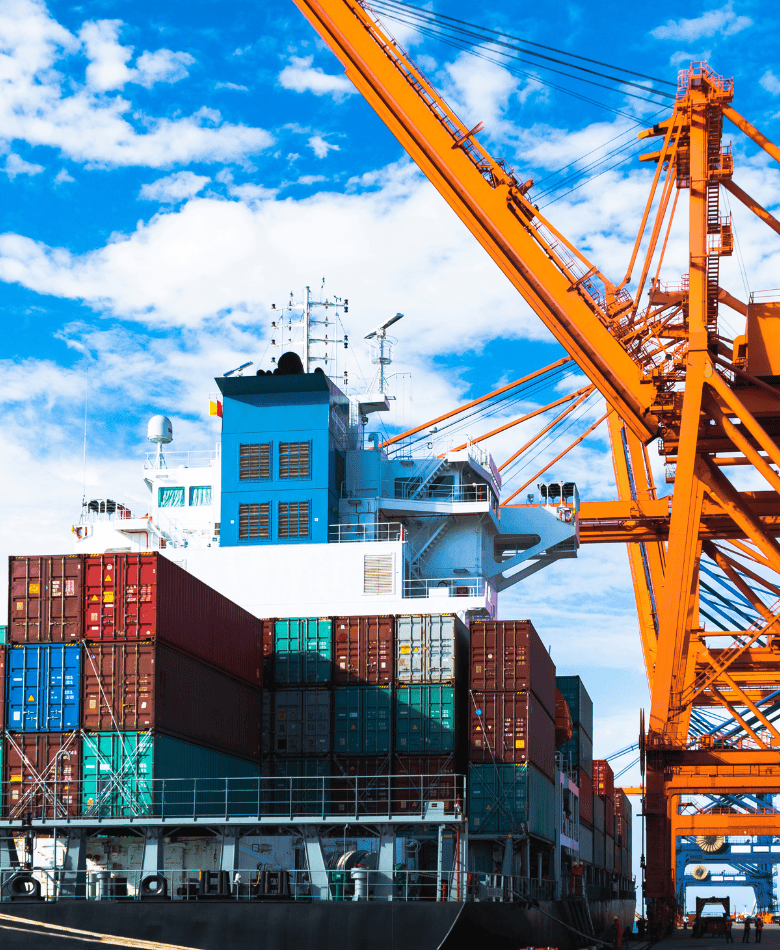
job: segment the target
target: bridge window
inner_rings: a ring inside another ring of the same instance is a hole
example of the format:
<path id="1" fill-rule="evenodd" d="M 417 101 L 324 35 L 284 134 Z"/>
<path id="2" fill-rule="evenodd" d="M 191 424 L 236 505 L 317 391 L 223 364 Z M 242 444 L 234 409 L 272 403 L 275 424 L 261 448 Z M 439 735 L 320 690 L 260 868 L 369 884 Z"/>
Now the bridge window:
<path id="1" fill-rule="evenodd" d="M 206 486 L 191 486 L 189 493 L 189 502 L 190 506 L 204 506 L 211 505 L 212 501 L 212 487 L 208 485 Z"/>
<path id="2" fill-rule="evenodd" d="M 158 507 L 162 508 L 173 507 L 183 507 L 185 504 L 185 490 L 183 486 L 181 487 L 160 487 L 158 490 Z"/>

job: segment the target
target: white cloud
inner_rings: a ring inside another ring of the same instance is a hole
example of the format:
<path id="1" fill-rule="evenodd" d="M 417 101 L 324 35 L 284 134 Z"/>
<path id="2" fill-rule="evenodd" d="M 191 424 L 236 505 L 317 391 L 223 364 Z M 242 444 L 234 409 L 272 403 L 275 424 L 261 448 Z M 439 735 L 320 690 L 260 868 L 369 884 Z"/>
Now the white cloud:
<path id="1" fill-rule="evenodd" d="M 61 169 L 57 174 L 54 179 L 55 185 L 74 182 L 75 180 L 68 172 L 66 169 Z"/>
<path id="2" fill-rule="evenodd" d="M 158 82 L 176 82 L 188 76 L 187 67 L 196 62 L 190 54 L 163 49 L 153 52 L 145 51 L 138 57 L 135 68 L 129 68 L 127 64 L 133 56 L 133 47 L 119 45 L 118 38 L 123 23 L 119 20 L 101 20 L 85 23 L 80 31 L 79 36 L 90 62 L 86 70 L 88 86 L 100 92 L 123 88 L 125 84 L 133 82 L 149 88 Z"/>
<path id="3" fill-rule="evenodd" d="M 214 85 L 216 89 L 224 89 L 238 91 L 249 91 L 249 88 L 247 86 L 234 83 L 230 82 L 218 82 Z"/>
<path id="4" fill-rule="evenodd" d="M 135 81 L 148 88 L 158 82 L 175 83 L 187 77 L 189 73 L 187 67 L 195 63 L 195 58 L 185 52 L 177 52 L 166 49 L 161 49 L 154 52 L 145 51 L 137 60 L 136 75 Z"/>
<path id="5" fill-rule="evenodd" d="M 733 9 L 733 1 L 729 0 L 722 8 L 708 11 L 696 18 L 673 20 L 669 20 L 664 24 L 650 31 L 654 38 L 664 40 L 680 40 L 686 42 L 692 42 L 702 38 L 712 37 L 716 35 L 729 36 L 737 33 L 753 25 L 753 20 L 745 15 L 737 15 Z"/>
<path id="6" fill-rule="evenodd" d="M 279 84 L 284 88 L 299 92 L 311 92 L 318 96 L 327 95 L 338 101 L 357 92 L 352 82 L 345 76 L 326 74 L 322 68 L 312 66 L 313 56 L 303 57 L 291 56 L 290 64 L 281 71 L 278 77 Z"/>
<path id="7" fill-rule="evenodd" d="M 7 157 L 3 169 L 7 176 L 12 180 L 19 175 L 23 175 L 34 176 L 44 171 L 44 166 L 27 162 L 18 155 L 14 153 L 10 153 Z"/>
<path id="8" fill-rule="evenodd" d="M 772 95 L 780 95 L 780 78 L 770 69 L 763 74 L 759 81 L 761 86 Z"/>
<path id="9" fill-rule="evenodd" d="M 339 146 L 328 142 L 321 135 L 316 135 L 309 138 L 307 144 L 314 152 L 317 157 L 322 159 L 326 157 L 329 151 L 334 150 L 339 150 Z"/>
<path id="10" fill-rule="evenodd" d="M 143 199 L 172 203 L 191 198 L 200 192 L 211 179 L 207 176 L 200 176 L 188 171 L 178 172 L 142 186 L 139 197 Z"/>
<path id="11" fill-rule="evenodd" d="M 84 24 L 79 39 L 56 22 L 49 14 L 42 0 L 8 0 L 0 5 L 0 76 L 4 92 L 0 104 L 0 139 L 54 147 L 73 160 L 106 166 L 143 165 L 156 168 L 195 161 L 214 162 L 244 162 L 273 143 L 273 137 L 265 130 L 222 122 L 210 128 L 211 119 L 202 112 L 176 119 L 158 118 L 135 111 L 132 102 L 118 96 L 106 96 L 106 92 L 132 82 L 148 85 L 156 81 L 174 81 L 183 77 L 191 56 L 166 50 L 142 54 L 134 70 L 128 66 L 131 50 L 117 43 L 119 21 L 101 21 Z M 89 59 L 83 84 L 73 75 L 67 81 L 58 70 L 62 60 L 83 48 Z"/>

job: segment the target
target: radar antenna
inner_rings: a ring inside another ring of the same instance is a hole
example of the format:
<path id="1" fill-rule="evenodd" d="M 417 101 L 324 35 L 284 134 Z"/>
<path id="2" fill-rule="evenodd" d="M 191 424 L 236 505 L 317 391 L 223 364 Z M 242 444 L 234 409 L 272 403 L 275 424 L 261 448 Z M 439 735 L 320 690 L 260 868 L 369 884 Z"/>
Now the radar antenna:
<path id="1" fill-rule="evenodd" d="M 394 338 L 387 336 L 387 329 L 401 319 L 405 315 L 397 312 L 393 317 L 370 332 L 364 339 L 371 342 L 371 357 L 372 363 L 379 366 L 379 392 L 384 394 L 386 390 L 386 383 L 385 368 L 392 363 L 392 349 L 395 342 Z"/>

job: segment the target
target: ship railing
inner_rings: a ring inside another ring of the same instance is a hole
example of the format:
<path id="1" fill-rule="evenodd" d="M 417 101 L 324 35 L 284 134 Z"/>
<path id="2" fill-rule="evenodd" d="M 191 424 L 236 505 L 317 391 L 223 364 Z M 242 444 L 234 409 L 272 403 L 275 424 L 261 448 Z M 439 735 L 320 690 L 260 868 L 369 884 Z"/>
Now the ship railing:
<path id="1" fill-rule="evenodd" d="M 412 499 L 416 501 L 434 501 L 454 503 L 465 502 L 473 503 L 480 502 L 489 502 L 491 493 L 488 485 L 484 483 L 460 486 L 448 485 L 432 485 L 424 487 L 417 493 L 421 479 L 408 479 L 399 484 L 395 484 L 392 495 L 396 499 Z"/>
<path id="2" fill-rule="evenodd" d="M 461 823 L 461 803 L 466 800 L 466 776 L 452 773 L 357 776 L 340 774 L 298 777 L 255 776 L 220 778 L 154 779 L 133 772 L 115 775 L 113 781 L 102 783 L 38 777 L 33 781 L 2 783 L 2 812 L 0 824 L 21 829 L 27 820 L 51 823 L 81 821 L 98 826 L 117 822 L 156 823 L 212 820 L 218 822 L 242 821 L 277 822 L 281 820 L 363 821 L 398 820 Z"/>
<path id="3" fill-rule="evenodd" d="M 368 542 L 391 542 L 400 541 L 405 542 L 406 536 L 402 523 L 384 522 L 371 522 L 369 523 L 341 523 L 329 525 L 329 543 Z"/>
<path id="4" fill-rule="evenodd" d="M 376 865 L 378 854 L 374 852 L 360 859 L 362 863 L 348 869 L 294 870 L 272 865 L 247 868 L 123 868 L 78 870 L 73 868 L 32 865 L 0 869 L 0 903 L 40 901 L 51 902 L 80 900 L 95 901 L 200 901 L 204 900 L 334 902 L 400 901 L 525 903 L 536 900 L 553 900 L 556 896 L 555 882 L 495 874 L 402 869 L 382 870 L 367 865 Z"/>
<path id="5" fill-rule="evenodd" d="M 485 579 L 481 576 L 459 576 L 447 578 L 410 578 L 405 580 L 403 584 L 403 598 L 422 598 L 483 597 L 485 590 Z"/>
<path id="6" fill-rule="evenodd" d="M 213 467 L 220 462 L 219 452 L 214 450 L 196 450 L 198 451 L 162 452 L 162 465 L 159 464 L 157 453 L 145 453 L 144 470 L 157 470 L 161 468 L 198 468 Z"/>

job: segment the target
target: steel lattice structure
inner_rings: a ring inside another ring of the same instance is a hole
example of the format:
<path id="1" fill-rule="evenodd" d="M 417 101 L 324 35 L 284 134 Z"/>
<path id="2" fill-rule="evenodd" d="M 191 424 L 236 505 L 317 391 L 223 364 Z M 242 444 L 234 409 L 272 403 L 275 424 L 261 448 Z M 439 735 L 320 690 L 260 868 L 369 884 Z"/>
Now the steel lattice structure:
<path id="1" fill-rule="evenodd" d="M 582 542 L 627 542 L 634 582 L 641 637 L 652 705 L 641 751 L 646 771 L 647 868 L 646 893 L 650 914 L 658 928 L 667 926 L 677 913 L 675 874 L 678 835 L 773 835 L 780 829 L 777 813 L 680 812 L 680 795 L 780 792 L 780 733 L 767 712 L 778 687 L 780 567 L 780 477 L 774 467 L 780 465 L 780 304 L 740 301 L 719 286 L 719 262 L 733 251 L 733 226 L 718 204 L 724 187 L 778 233 L 780 223 L 733 182 L 732 150 L 721 143 L 725 117 L 778 160 L 779 150 L 732 108 L 734 85 L 700 62 L 681 73 L 671 114 L 639 137 L 656 138 L 657 149 L 641 157 L 657 166 L 643 219 L 622 281 L 613 282 L 545 218 L 528 197 L 533 181 L 524 182 L 477 141 L 475 129 L 464 125 L 366 4 L 352 0 L 295 0 L 298 7 L 346 68 L 346 73 L 438 191 L 606 400 L 618 498 L 580 506 Z M 748 625 L 703 629 L 702 601 L 712 597 L 703 564 L 727 578 L 757 619 Z M 659 275 L 674 211 L 687 196 L 689 219 L 689 267 L 675 286 L 661 285 Z M 722 707 L 741 730 L 732 736 L 691 732 L 691 717 L 698 706 Z M 658 440 L 674 490 L 662 498 L 653 483 L 647 445 Z M 745 335 L 732 340 L 722 334 L 717 315 L 722 304 L 747 318 Z M 767 490 L 742 491 L 725 472 L 747 472 L 763 477 Z M 628 291 L 642 247 L 646 247 L 635 296 Z"/>

